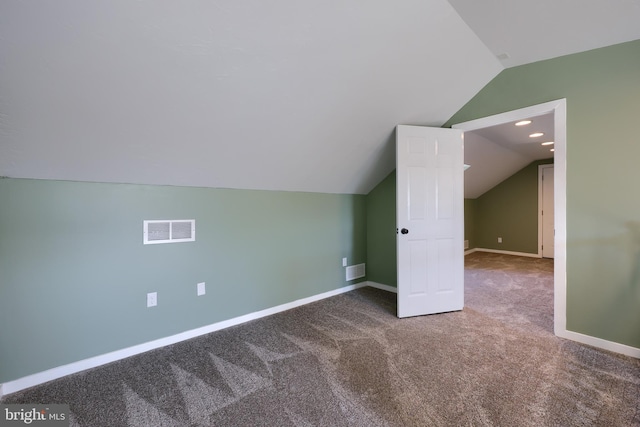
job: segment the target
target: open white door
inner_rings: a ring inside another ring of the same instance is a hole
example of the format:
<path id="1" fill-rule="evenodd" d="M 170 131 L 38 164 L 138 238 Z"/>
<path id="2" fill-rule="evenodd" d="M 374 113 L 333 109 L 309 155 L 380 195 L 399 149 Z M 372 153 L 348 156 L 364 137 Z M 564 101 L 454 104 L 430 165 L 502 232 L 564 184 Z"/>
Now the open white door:
<path id="1" fill-rule="evenodd" d="M 396 131 L 397 167 L 397 245 L 398 267 L 398 317 L 405 317 L 461 310 L 464 304 L 464 287 L 463 164 L 463 134 L 461 130 L 398 125 Z"/>

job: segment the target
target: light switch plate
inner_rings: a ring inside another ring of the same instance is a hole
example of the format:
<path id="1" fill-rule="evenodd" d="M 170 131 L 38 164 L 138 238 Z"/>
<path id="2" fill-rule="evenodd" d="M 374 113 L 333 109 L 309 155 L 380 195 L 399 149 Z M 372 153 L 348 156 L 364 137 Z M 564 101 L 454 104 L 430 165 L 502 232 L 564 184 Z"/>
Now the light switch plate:
<path id="1" fill-rule="evenodd" d="M 342 266 L 345 267 L 347 266 L 347 258 L 345 257 L 343 258 L 342 259 Z"/>
<path id="2" fill-rule="evenodd" d="M 197 284 L 197 296 L 200 296 L 205 295 L 206 291 L 206 287 L 205 282 L 201 282 Z"/>

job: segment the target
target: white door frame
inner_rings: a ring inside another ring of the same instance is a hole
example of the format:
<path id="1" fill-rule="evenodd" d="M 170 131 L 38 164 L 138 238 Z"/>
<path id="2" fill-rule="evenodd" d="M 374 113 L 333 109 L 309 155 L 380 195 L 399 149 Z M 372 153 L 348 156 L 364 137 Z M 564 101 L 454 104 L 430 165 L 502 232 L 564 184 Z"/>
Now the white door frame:
<path id="1" fill-rule="evenodd" d="M 554 250 L 555 254 L 554 267 L 554 333 L 558 336 L 576 340 L 575 333 L 567 333 L 566 324 L 566 191 L 566 99 L 561 99 L 541 104 L 453 125 L 453 128 L 470 131 L 529 118 L 553 112 L 554 118 L 554 149 L 554 181 L 555 241 Z"/>
<path id="2" fill-rule="evenodd" d="M 542 247 L 543 241 L 543 217 L 542 213 L 543 199 L 543 170 L 549 168 L 554 168 L 554 164 L 544 164 L 538 166 L 538 231 L 538 240 L 537 244 L 538 250 L 538 255 L 541 259 L 543 256 L 543 251 Z M 554 180 L 555 178 L 555 171 L 554 173 Z"/>

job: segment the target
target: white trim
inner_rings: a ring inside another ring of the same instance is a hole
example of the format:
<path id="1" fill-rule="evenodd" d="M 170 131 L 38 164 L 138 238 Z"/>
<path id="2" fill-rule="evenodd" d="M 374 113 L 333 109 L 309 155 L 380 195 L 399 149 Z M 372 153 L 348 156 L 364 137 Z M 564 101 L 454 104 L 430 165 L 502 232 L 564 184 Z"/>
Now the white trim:
<path id="1" fill-rule="evenodd" d="M 566 324 L 566 207 L 566 154 L 567 150 L 566 125 L 566 98 L 532 106 L 454 125 L 451 127 L 467 131 L 479 129 L 529 118 L 549 113 L 554 114 L 554 209 L 555 224 L 554 261 L 554 333 L 559 336 L 567 335 Z"/>
<path id="2" fill-rule="evenodd" d="M 394 293 L 397 293 L 397 287 L 389 286 L 390 285 L 381 284 L 376 282 L 368 281 L 367 286 L 375 288 Z"/>
<path id="3" fill-rule="evenodd" d="M 554 164 L 544 164 L 538 166 L 538 231 L 538 240 L 537 244 L 539 257 L 543 257 L 543 251 L 542 247 L 543 241 L 543 218 L 542 214 L 543 194 L 543 170 L 549 168 L 554 168 Z"/>
<path id="4" fill-rule="evenodd" d="M 561 334 L 556 334 L 558 337 L 567 339 L 601 349 L 625 355 L 631 357 L 640 359 L 640 348 L 637 348 L 622 344 L 594 337 L 571 331 L 565 331 Z"/>
<path id="5" fill-rule="evenodd" d="M 277 306 L 187 331 L 174 335 L 86 359 L 54 368 L 4 383 L 0 389 L 0 397 L 4 394 L 9 394 L 75 373 L 100 366 L 129 357 L 203 335 L 288 310 L 363 287 L 368 285 L 367 281 L 351 285 Z"/>
<path id="6" fill-rule="evenodd" d="M 69 375 L 149 351 L 230 327 L 234 326 L 324 299 L 367 286 L 391 292 L 396 294 L 398 288 L 370 281 L 367 281 L 347 286 L 327 292 L 238 317 L 142 344 L 75 362 L 17 379 L 0 385 L 0 397 L 31 387 Z M 556 334 L 557 336 L 575 341 L 595 347 L 615 352 L 636 358 L 640 358 L 640 349 L 565 330 L 563 334 Z M 472 249 L 469 253 L 476 251 L 483 251 L 483 249 Z"/>
<path id="7" fill-rule="evenodd" d="M 593 337 L 570 331 L 565 331 L 565 333 L 561 335 L 557 334 L 558 337 L 574 341 L 597 348 L 618 353 L 640 359 L 640 349 L 622 344 Z M 512 255 L 535 257 L 538 257 L 533 254 L 503 251 L 496 251 L 488 249 L 476 248 L 465 252 L 465 254 L 476 252 L 491 252 L 502 253 Z M 398 288 L 370 281 L 366 282 L 367 286 L 395 293 L 397 293 L 397 289 Z"/>
<path id="8" fill-rule="evenodd" d="M 480 248 L 475 248 L 474 251 L 501 254 L 526 257 L 538 258 L 542 257 L 538 254 L 534 253 L 528 253 L 511 251 L 501 250 L 490 249 Z"/>
<path id="9" fill-rule="evenodd" d="M 466 250 L 464 253 L 465 256 L 470 254 L 476 252 L 476 248 L 472 248 L 474 249 Z"/>
<path id="10" fill-rule="evenodd" d="M 538 191 L 537 206 L 538 229 L 537 246 L 538 250 L 538 254 L 542 257 L 542 248 L 543 232 L 542 228 L 543 218 L 542 214 L 543 192 L 543 172 L 542 167 L 548 165 L 538 165 L 538 178 L 537 187 Z"/>

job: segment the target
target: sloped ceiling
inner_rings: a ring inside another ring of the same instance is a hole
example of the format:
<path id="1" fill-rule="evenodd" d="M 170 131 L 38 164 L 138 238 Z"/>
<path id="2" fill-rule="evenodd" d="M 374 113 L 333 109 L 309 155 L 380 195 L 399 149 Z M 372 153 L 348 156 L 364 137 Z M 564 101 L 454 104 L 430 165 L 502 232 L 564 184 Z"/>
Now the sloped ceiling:
<path id="1" fill-rule="evenodd" d="M 34 2 L 3 0 L 0 4 L 0 175 L 9 177 L 341 193 L 367 193 L 395 167 L 393 129 L 398 124 L 441 125 L 504 68 L 446 0 L 388 1 L 322 1 L 314 2 L 246 0 L 242 1 L 76 1 Z"/>
<path id="2" fill-rule="evenodd" d="M 640 1 L 636 0 L 540 0 L 534 1 L 514 0 L 510 1 L 494 0 L 449 0 L 452 5 L 480 38 L 500 60 L 505 67 L 510 67 L 630 41 L 640 39 Z M 473 166 L 465 172 L 465 198 L 476 198 L 533 161 L 553 156 L 548 147 L 542 147 L 538 142 L 553 140 L 553 124 L 550 116 L 535 117 L 531 126 L 517 128 L 511 123 L 465 134 L 465 163 Z M 544 139 L 529 139 L 528 134 L 536 131 L 544 131 Z"/>
<path id="3" fill-rule="evenodd" d="M 464 172 L 464 197 L 474 199 L 480 196 L 535 160 L 547 159 L 555 156 L 550 150 L 554 145 L 542 145 L 542 142 L 554 141 L 554 118 L 552 113 L 543 115 L 529 118 L 532 123 L 522 126 L 515 126 L 515 122 L 498 125 L 472 131 L 465 132 L 464 139 L 464 162 L 471 167 Z M 531 133 L 544 133 L 539 137 L 530 138 Z"/>
<path id="4" fill-rule="evenodd" d="M 640 39 L 640 0 L 634 0 L 484 0 L 449 0 L 460 15 L 495 55 L 500 57 L 504 67 L 510 67 Z"/>
<path id="5" fill-rule="evenodd" d="M 0 1 L 0 176 L 48 179 L 366 194 L 395 167 L 393 131 L 397 124 L 441 126 L 503 68 L 640 38 L 640 2 L 636 0 L 497 1 L 457 0 L 388 0 L 316 1 L 211 0 L 205 1 L 58 0 L 49 2 Z"/>

